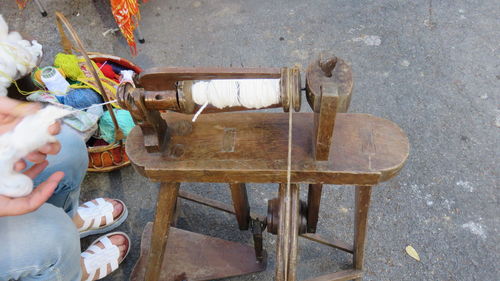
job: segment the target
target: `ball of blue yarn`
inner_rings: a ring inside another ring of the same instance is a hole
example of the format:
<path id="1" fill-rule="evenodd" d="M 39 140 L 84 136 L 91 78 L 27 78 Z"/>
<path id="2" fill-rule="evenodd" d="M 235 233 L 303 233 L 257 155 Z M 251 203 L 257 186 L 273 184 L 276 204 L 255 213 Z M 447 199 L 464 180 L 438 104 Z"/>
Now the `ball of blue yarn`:
<path id="1" fill-rule="evenodd" d="M 92 89 L 88 88 L 78 88 L 76 89 L 71 89 L 66 95 L 60 96 L 56 96 L 59 102 L 77 109 L 81 109 L 86 108 L 95 104 L 103 103 L 103 99 L 97 92 Z"/>

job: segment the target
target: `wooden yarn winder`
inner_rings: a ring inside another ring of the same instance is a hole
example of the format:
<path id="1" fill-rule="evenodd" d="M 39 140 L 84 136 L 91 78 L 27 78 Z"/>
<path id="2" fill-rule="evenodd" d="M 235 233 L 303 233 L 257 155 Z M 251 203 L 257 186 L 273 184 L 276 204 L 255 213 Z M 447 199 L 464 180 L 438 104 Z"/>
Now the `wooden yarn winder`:
<path id="1" fill-rule="evenodd" d="M 210 280 L 251 273 L 265 270 L 267 261 L 262 241 L 262 232 L 266 229 L 277 236 L 275 276 L 278 281 L 296 281 L 297 241 L 299 236 L 353 254 L 353 268 L 311 279 L 316 281 L 331 280 L 361 280 L 367 227 L 367 218 L 372 186 L 394 177 L 404 164 L 409 152 L 409 143 L 406 135 L 398 126 L 390 121 L 367 114 L 345 113 L 349 106 L 352 89 L 351 67 L 342 60 L 334 57 L 327 59 L 317 59 L 307 68 L 305 93 L 313 112 L 299 112 L 301 104 L 301 83 L 299 68 L 154 68 L 143 72 L 137 80 L 137 89 L 130 84 L 122 85 L 117 92 L 120 106 L 130 111 L 137 125 L 128 136 L 126 149 L 133 166 L 142 175 L 154 181 L 161 182 L 153 227 L 148 223 L 143 234 L 141 256 L 131 276 L 131 280 Z M 199 107 L 192 99 L 191 88 L 194 80 L 227 79 L 243 79 L 247 78 L 269 78 L 280 79 L 281 102 L 270 107 L 282 107 L 286 113 L 252 112 L 224 113 L 222 112 L 250 110 L 242 107 L 218 109 L 210 106 L 201 114 L 196 122 L 191 122 L 192 115 Z M 235 214 L 240 230 L 252 230 L 254 241 L 253 247 L 171 227 L 178 197 Z M 338 241 L 331 241 L 316 234 L 322 188 L 322 184 L 355 185 L 355 216 L 353 245 Z M 279 183 L 279 197 L 268 201 L 268 216 L 260 216 L 250 212 L 245 183 Z M 229 183 L 233 206 L 179 190 L 180 182 L 206 182 Z M 307 201 L 299 200 L 299 184 L 309 184 Z"/>

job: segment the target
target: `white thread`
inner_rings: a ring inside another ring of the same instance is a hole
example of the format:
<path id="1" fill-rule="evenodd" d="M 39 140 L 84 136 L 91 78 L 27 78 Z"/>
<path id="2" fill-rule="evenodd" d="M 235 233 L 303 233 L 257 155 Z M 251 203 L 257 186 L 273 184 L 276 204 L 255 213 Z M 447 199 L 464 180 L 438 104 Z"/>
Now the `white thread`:
<path id="1" fill-rule="evenodd" d="M 85 111 L 89 109 L 91 109 L 95 107 L 102 106 L 108 104 L 114 103 L 118 101 L 116 100 L 112 100 L 110 101 L 97 104 L 94 104 L 85 108 L 77 109 L 75 108 L 74 107 L 72 112 L 81 111 Z M 48 101 L 46 102 L 57 107 L 64 108 L 64 105 L 59 103 Z M 66 115 L 70 115 L 74 113 L 70 113 Z"/>
<path id="2" fill-rule="evenodd" d="M 103 70 L 102 69 L 107 63 L 107 61 L 105 61 L 99 68 L 99 70 Z"/>
<path id="3" fill-rule="evenodd" d="M 82 111 L 90 109 L 95 107 L 104 105 L 114 103 L 118 101 L 116 100 L 112 100 L 107 102 L 96 104 L 94 104 L 90 106 L 85 108 L 79 109 L 78 110 Z"/>
<path id="4" fill-rule="evenodd" d="M 208 105 L 209 104 L 208 101 L 204 103 L 198 110 L 195 114 L 192 119 L 192 122 L 195 122 L 198 117 L 202 112 Z"/>
<path id="5" fill-rule="evenodd" d="M 196 104 L 201 105 L 208 103 L 218 108 L 241 106 L 248 108 L 253 108 L 257 109 L 280 103 L 280 79 L 217 79 L 207 81 L 198 81 L 193 84 L 192 89 L 193 100 Z"/>

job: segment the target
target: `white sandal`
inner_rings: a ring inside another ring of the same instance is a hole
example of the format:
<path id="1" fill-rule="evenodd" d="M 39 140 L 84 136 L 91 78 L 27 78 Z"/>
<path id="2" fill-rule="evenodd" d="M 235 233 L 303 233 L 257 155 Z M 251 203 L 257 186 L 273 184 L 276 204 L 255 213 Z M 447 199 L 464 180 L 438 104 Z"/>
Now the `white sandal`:
<path id="1" fill-rule="evenodd" d="M 116 228 L 122 224 L 126 219 L 128 215 L 128 210 L 126 206 L 123 201 L 116 199 L 111 199 L 118 202 L 122 205 L 123 209 L 119 217 L 115 220 L 113 217 L 113 213 L 114 209 L 113 204 L 107 201 L 102 198 L 96 198 L 96 203 L 89 201 L 83 204 L 83 206 L 78 207 L 77 213 L 83 221 L 83 225 L 78 230 L 80 233 L 80 238 L 83 238 L 92 235 L 108 232 Z M 101 226 L 102 222 L 100 218 L 105 217 L 105 224 Z"/>
<path id="2" fill-rule="evenodd" d="M 102 279 L 111 273 L 115 271 L 128 254 L 131 248 L 131 242 L 128 235 L 122 232 L 113 232 L 100 237 L 91 244 L 87 250 L 81 253 L 81 257 L 83 258 L 85 269 L 89 275 L 86 281 L 93 281 L 99 268 L 99 275 L 96 280 Z M 126 252 L 122 259 L 120 259 L 120 250 L 115 244 L 114 246 L 109 238 L 114 235 L 120 235 L 126 238 L 128 247 Z M 104 245 L 104 249 L 96 245 L 99 241 Z M 111 271 L 108 273 L 108 265 L 110 265 Z"/>

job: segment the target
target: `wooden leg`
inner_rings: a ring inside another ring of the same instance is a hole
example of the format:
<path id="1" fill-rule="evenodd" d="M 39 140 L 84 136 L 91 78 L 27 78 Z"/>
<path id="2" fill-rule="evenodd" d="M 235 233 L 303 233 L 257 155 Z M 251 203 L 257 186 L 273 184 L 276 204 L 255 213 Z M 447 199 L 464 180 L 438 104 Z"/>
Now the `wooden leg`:
<path id="1" fill-rule="evenodd" d="M 230 184 L 232 200 L 236 216 L 240 230 L 248 230 L 249 226 L 250 218 L 250 210 L 247 193 L 246 187 L 244 183 L 238 183 L 234 184 Z"/>
<path id="2" fill-rule="evenodd" d="M 300 218 L 300 214 L 299 185 L 297 184 L 291 184 L 291 199 L 290 230 L 290 243 L 288 271 L 288 277 L 287 281 L 296 281 L 296 268 L 298 252 L 297 250 L 298 246 L 298 239 Z"/>
<path id="3" fill-rule="evenodd" d="M 354 232 L 354 268 L 358 270 L 362 270 L 363 268 L 364 257 L 365 241 L 366 241 L 367 225 L 368 212 L 370 203 L 371 192 L 372 186 L 355 186 L 355 209 Z M 361 281 L 362 279 L 361 277 L 354 280 Z"/>
<path id="4" fill-rule="evenodd" d="M 263 241 L 262 230 L 263 226 L 262 222 L 258 220 L 254 220 L 253 223 L 252 228 L 252 232 L 253 236 L 255 253 L 256 259 L 258 262 L 262 262 L 264 260 Z"/>
<path id="5" fill-rule="evenodd" d="M 153 228 L 150 251 L 145 276 L 145 280 L 150 281 L 157 281 L 159 280 L 161 265 L 163 260 L 165 247 L 167 242 L 170 225 L 174 214 L 180 183 L 161 183 L 157 201 L 155 218 Z"/>
<path id="6" fill-rule="evenodd" d="M 299 185 L 291 183 L 289 193 L 288 195 L 286 191 L 286 184 L 280 184 L 279 194 L 280 204 L 279 223 L 276 258 L 276 281 L 296 281 L 296 275 L 297 249 L 298 241 L 299 219 Z"/>
<path id="7" fill-rule="evenodd" d="M 284 223 L 285 203 L 286 184 L 280 184 L 279 187 L 278 197 L 279 199 L 279 216 L 278 233 L 276 249 L 276 253 L 275 280 L 278 281 L 286 281 L 286 271 L 285 259 L 286 255 L 285 251 L 285 247 L 288 249 L 286 241 L 284 236 L 286 232 L 285 227 L 286 223 Z"/>
<path id="8" fill-rule="evenodd" d="M 310 184 L 308 191 L 308 201 L 307 210 L 308 208 L 307 217 L 308 215 L 307 222 L 307 233 L 316 233 L 316 227 L 317 227 L 319 211 L 323 184 Z"/>

